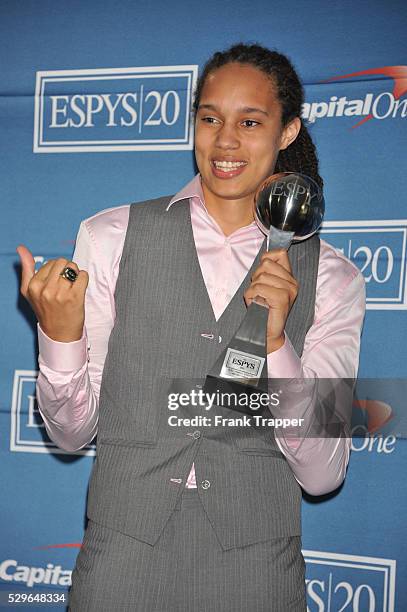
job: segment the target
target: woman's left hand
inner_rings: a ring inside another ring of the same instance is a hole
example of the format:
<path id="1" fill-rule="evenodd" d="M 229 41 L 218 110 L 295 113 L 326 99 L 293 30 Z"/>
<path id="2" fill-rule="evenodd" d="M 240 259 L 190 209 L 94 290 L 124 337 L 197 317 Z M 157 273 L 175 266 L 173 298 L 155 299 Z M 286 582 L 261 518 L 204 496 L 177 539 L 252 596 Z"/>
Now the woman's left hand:
<path id="1" fill-rule="evenodd" d="M 267 353 L 272 352 L 280 348 L 284 343 L 284 331 L 287 318 L 298 292 L 298 283 L 292 275 L 291 267 L 286 249 L 276 249 L 262 254 L 260 265 L 253 274 L 251 284 L 244 294 L 247 307 L 257 297 L 263 298 L 269 307 L 269 314 L 267 328 Z"/>

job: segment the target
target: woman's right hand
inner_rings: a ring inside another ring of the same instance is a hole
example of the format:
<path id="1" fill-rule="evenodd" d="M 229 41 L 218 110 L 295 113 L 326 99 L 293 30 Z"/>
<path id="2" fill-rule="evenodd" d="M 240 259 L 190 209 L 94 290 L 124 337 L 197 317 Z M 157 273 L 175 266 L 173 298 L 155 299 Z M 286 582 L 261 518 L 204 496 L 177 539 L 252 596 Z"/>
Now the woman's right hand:
<path id="1" fill-rule="evenodd" d="M 85 295 L 88 283 L 88 273 L 83 270 L 79 270 L 77 265 L 73 262 L 63 258 L 48 261 L 35 273 L 35 259 L 30 251 L 24 245 L 20 245 L 16 248 L 22 264 L 21 294 L 27 299 L 35 313 L 42 330 L 52 339 L 61 342 L 70 342 L 78 340 L 82 337 L 85 318 Z M 77 278 L 73 283 L 60 275 L 66 266 L 73 268 L 78 274 Z"/>

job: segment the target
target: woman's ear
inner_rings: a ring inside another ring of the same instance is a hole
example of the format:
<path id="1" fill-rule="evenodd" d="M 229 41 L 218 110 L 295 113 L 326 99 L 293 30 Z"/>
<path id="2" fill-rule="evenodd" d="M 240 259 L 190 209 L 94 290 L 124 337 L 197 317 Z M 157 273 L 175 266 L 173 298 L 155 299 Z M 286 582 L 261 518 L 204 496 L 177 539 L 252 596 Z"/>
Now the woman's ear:
<path id="1" fill-rule="evenodd" d="M 298 117 L 296 117 L 292 120 L 284 127 L 280 143 L 280 150 L 286 149 L 296 138 L 301 128 L 301 119 Z"/>

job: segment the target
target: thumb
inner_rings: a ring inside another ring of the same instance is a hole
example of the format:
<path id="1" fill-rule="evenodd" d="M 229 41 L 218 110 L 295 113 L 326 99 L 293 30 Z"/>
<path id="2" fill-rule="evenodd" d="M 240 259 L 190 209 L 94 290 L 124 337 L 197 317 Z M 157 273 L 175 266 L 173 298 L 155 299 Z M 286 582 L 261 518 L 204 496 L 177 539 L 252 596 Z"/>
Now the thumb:
<path id="1" fill-rule="evenodd" d="M 291 266 L 290 261 L 288 257 L 288 253 L 287 249 L 281 249 L 274 249 L 267 251 L 263 254 L 262 259 L 267 259 L 276 263 L 280 265 L 289 272 L 291 273 Z"/>
<path id="2" fill-rule="evenodd" d="M 22 269 L 21 288 L 21 292 L 26 298 L 29 283 L 35 273 L 35 261 L 33 256 L 29 249 L 23 245 L 19 245 L 16 250 L 20 258 Z"/>

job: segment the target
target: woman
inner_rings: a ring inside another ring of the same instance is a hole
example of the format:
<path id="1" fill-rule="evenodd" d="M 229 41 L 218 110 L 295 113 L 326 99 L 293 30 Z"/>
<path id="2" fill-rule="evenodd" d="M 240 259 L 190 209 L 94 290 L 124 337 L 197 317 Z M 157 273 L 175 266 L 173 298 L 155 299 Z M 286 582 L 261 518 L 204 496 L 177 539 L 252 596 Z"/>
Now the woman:
<path id="1" fill-rule="evenodd" d="M 301 554 L 300 519 L 301 486 L 311 494 L 323 494 L 336 488 L 343 481 L 349 456 L 350 441 L 346 427 L 347 415 L 343 415 L 343 436 L 336 439 L 286 439 L 284 434 L 263 436 L 249 428 L 222 430 L 166 426 L 165 388 L 159 381 L 177 378 L 203 378 L 235 332 L 253 298 L 260 295 L 270 307 L 267 331 L 268 372 L 270 378 L 355 378 L 357 370 L 360 331 L 364 310 L 364 281 L 357 269 L 342 255 L 315 237 L 285 251 L 264 252 L 264 238 L 253 220 L 253 197 L 258 187 L 272 172 L 288 170 L 305 173 L 322 185 L 313 144 L 300 118 L 303 90 L 289 59 L 260 46 L 239 44 L 210 58 L 200 78 L 195 95 L 195 152 L 199 175 L 173 197 L 105 210 L 82 222 L 72 263 L 62 258 L 48 262 L 34 275 L 34 261 L 25 246 L 18 249 L 23 264 L 22 290 L 37 314 L 40 352 L 37 397 L 49 436 L 69 452 L 83 447 L 98 433 L 97 457 L 92 475 L 88 504 L 89 522 L 73 575 L 70 610 L 89 610 L 227 610 L 305 610 L 304 562 Z M 301 406 L 284 406 L 284 415 Z"/>

